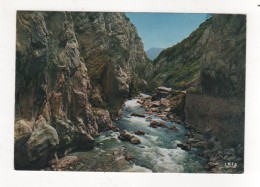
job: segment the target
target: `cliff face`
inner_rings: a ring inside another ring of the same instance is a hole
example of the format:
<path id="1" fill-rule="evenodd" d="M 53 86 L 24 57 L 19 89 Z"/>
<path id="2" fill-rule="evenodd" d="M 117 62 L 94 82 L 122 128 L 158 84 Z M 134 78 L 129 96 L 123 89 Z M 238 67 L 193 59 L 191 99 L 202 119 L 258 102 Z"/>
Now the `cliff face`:
<path id="1" fill-rule="evenodd" d="M 179 89 L 186 89 L 192 86 L 196 86 L 201 83 L 203 93 L 211 95 L 227 97 L 244 97 L 245 79 L 245 30 L 246 32 L 245 16 L 241 15 L 215 15 L 211 18 L 210 18 L 200 25 L 198 29 L 191 33 L 189 37 L 188 37 L 178 44 L 164 50 L 160 54 L 155 60 L 154 63 L 153 83 L 173 87 Z"/>
<path id="2" fill-rule="evenodd" d="M 100 131 L 114 128 L 111 119 L 119 116 L 124 100 L 139 90 L 153 89 L 158 86 L 167 86 L 178 89 L 197 88 L 186 92 L 181 92 L 185 97 L 177 98 L 180 107 L 169 109 L 183 120 L 185 120 L 203 134 L 218 138 L 225 146 L 243 144 L 244 120 L 245 75 L 245 33 L 246 29 L 245 16 L 237 15 L 215 15 L 204 23 L 186 39 L 180 43 L 163 51 L 154 62 L 154 68 L 148 61 L 144 51 L 142 43 L 134 27 L 123 13 L 88 13 L 54 12 L 17 12 L 16 72 L 15 135 L 15 169 L 38 169 L 44 167 L 54 155 L 63 156 L 75 149 L 86 149 L 94 147 L 94 140 Z"/>
<path id="3" fill-rule="evenodd" d="M 226 97 L 239 97 L 244 98 L 245 94 L 245 77 L 246 33 L 246 17 L 243 15 L 214 15 L 211 26 L 208 29 L 208 35 L 204 34 L 203 39 L 205 41 L 204 52 L 202 56 L 202 67 L 201 74 L 202 92 L 211 95 Z"/>
<path id="4" fill-rule="evenodd" d="M 245 15 L 214 15 L 204 23 L 187 38 L 178 44 L 163 51 L 154 62 L 154 72 L 152 85 L 162 85 L 169 86 L 176 89 L 188 90 L 185 103 L 186 121 L 202 133 L 218 139 L 226 146 L 243 144 L 244 138 L 244 112 L 245 90 L 245 73 L 246 19 Z"/>
<path id="5" fill-rule="evenodd" d="M 140 76 L 139 80 L 137 70 L 142 68 L 146 62 L 146 58 L 141 41 L 132 25 L 122 13 L 81 13 L 59 12 L 17 12 L 16 72 L 15 137 L 15 165 L 16 169 L 27 168 L 36 169 L 45 166 L 49 159 L 53 157 L 56 152 L 61 156 L 75 148 L 91 148 L 94 144 L 94 139 L 99 131 L 113 128 L 108 109 L 116 114 L 131 91 L 131 85 L 140 86 L 146 83 Z M 112 108 L 112 104 L 116 105 Z"/>
<path id="6" fill-rule="evenodd" d="M 209 33 L 209 28 L 212 22 L 212 19 L 208 19 L 207 21 L 201 24 L 199 28 L 190 34 L 190 36 L 185 39 L 181 42 L 173 46 L 162 51 L 159 55 L 154 61 L 154 72 L 152 76 L 152 81 L 151 86 L 158 86 L 163 85 L 168 87 L 172 87 L 176 89 L 186 89 L 192 86 L 197 86 L 200 82 L 200 76 L 201 62 L 203 57 L 204 49 L 207 41 L 206 41 L 205 37 L 208 37 Z"/>
<path id="7" fill-rule="evenodd" d="M 186 105 L 187 121 L 194 126 L 200 131 L 216 137 L 222 141 L 223 145 L 228 146 L 234 146 L 239 144 L 243 145 L 244 141 L 244 134 L 245 90 L 245 80 L 246 30 L 246 17 L 242 15 L 217 15 L 213 17 L 211 26 L 209 28 L 209 34 L 204 36 L 205 41 L 206 41 L 202 57 L 201 80 L 202 94 L 194 94 L 188 93 L 187 96 Z M 193 109 L 196 108 L 196 113 Z"/>
<path id="8" fill-rule="evenodd" d="M 144 88 L 146 84 L 144 70 L 147 65 L 147 59 L 142 42 L 135 28 L 126 16 L 122 13 L 73 13 L 76 35 L 78 39 L 80 47 L 80 51 L 88 69 L 90 78 L 98 90 L 103 93 L 102 97 L 108 104 L 111 112 L 116 116 L 118 111 L 121 107 L 125 99 L 135 91 L 135 89 L 139 89 Z"/>

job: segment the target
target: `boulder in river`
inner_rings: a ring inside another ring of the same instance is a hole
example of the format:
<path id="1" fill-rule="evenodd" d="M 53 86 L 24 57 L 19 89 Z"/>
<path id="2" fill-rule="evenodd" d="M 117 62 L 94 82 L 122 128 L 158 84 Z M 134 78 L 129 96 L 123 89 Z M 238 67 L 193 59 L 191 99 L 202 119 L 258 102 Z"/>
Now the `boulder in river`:
<path id="1" fill-rule="evenodd" d="M 145 132 L 143 130 L 139 130 L 133 133 L 137 134 L 135 135 L 145 135 Z"/>
<path id="2" fill-rule="evenodd" d="M 141 117 L 144 118 L 145 116 L 146 115 L 135 113 L 131 113 L 130 117 L 131 116 Z"/>
<path id="3" fill-rule="evenodd" d="M 168 129 L 175 131 L 176 133 L 178 130 L 176 126 L 173 126 Z"/>
<path id="4" fill-rule="evenodd" d="M 149 108 L 151 104 L 151 100 L 150 99 L 146 99 L 143 103 L 142 105 L 144 106 L 142 107 Z"/>
<path id="5" fill-rule="evenodd" d="M 157 127 L 156 123 L 152 123 L 154 122 L 153 120 L 150 124 L 150 127 L 154 128 L 158 128 Z"/>
<path id="6" fill-rule="evenodd" d="M 118 127 L 112 126 L 110 130 L 112 130 L 114 132 L 119 132 L 120 130 Z"/>
<path id="7" fill-rule="evenodd" d="M 191 149 L 190 145 L 183 143 L 179 143 L 178 142 L 177 147 L 179 147 L 183 150 L 188 151 Z"/>
<path id="8" fill-rule="evenodd" d="M 139 138 L 135 136 L 131 133 L 125 130 L 121 132 L 119 138 L 119 139 L 123 141 L 127 141 L 133 144 L 140 144 L 141 142 Z"/>
<path id="9" fill-rule="evenodd" d="M 166 128 L 168 128 L 165 123 L 166 122 L 160 122 L 156 125 L 159 127 Z"/>
<path id="10" fill-rule="evenodd" d="M 159 100 L 159 99 L 167 97 L 171 92 L 172 90 L 171 88 L 163 87 L 158 87 L 155 94 L 152 95 L 152 99 L 153 101 L 155 100 Z"/>
<path id="11" fill-rule="evenodd" d="M 142 105 L 144 102 L 143 100 L 137 100 L 137 104 L 138 103 Z"/>
<path id="12" fill-rule="evenodd" d="M 140 144 L 141 142 L 139 138 L 138 137 L 135 137 L 131 138 L 130 142 L 133 144 Z"/>
<path id="13" fill-rule="evenodd" d="M 154 107 L 150 109 L 152 110 L 150 111 L 155 112 L 159 112 L 159 109 Z"/>
<path id="14" fill-rule="evenodd" d="M 146 116 L 146 121 L 151 121 L 152 119 L 151 115 L 150 117 L 149 115 L 147 118 Z"/>
<path id="15" fill-rule="evenodd" d="M 146 114 L 152 114 L 154 113 L 150 110 L 146 111 Z"/>
<path id="16" fill-rule="evenodd" d="M 160 101 L 153 101 L 150 106 L 151 107 L 153 108 L 154 106 L 155 108 L 160 106 Z"/>
<path id="17" fill-rule="evenodd" d="M 166 112 L 170 112 L 171 109 L 169 107 L 163 110 Z"/>
<path id="18" fill-rule="evenodd" d="M 158 122 L 156 121 L 152 121 L 151 120 L 150 125 L 154 126 L 152 125 L 156 126 Z"/>
<path id="19" fill-rule="evenodd" d="M 119 139 L 123 141 L 129 141 L 135 136 L 129 132 L 125 130 L 121 132 L 120 133 Z"/>
<path id="20" fill-rule="evenodd" d="M 165 118 L 167 116 L 164 114 L 158 114 L 160 115 L 156 115 L 161 118 Z"/>
<path id="21" fill-rule="evenodd" d="M 151 121 L 150 123 L 150 127 L 155 128 L 160 127 L 164 128 L 168 128 L 165 123 L 165 122 L 160 121 L 162 122 L 155 121 Z"/>

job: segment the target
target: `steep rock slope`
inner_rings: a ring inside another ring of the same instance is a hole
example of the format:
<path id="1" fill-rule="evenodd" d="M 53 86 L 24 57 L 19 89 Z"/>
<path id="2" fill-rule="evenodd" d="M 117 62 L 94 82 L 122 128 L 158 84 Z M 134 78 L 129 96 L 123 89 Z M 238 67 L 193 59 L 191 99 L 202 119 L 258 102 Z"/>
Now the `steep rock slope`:
<path id="1" fill-rule="evenodd" d="M 137 33 L 136 29 L 126 16 L 122 13 L 101 13 L 93 12 L 91 13 L 73 13 L 73 17 L 75 26 L 76 33 L 80 46 L 80 51 L 88 69 L 91 81 L 94 83 L 96 89 L 102 93 L 102 99 L 105 100 L 109 107 L 110 112 L 116 117 L 118 111 L 122 106 L 124 100 L 138 90 L 145 88 L 147 83 L 145 80 L 145 68 L 148 66 L 147 59 L 142 42 Z"/>
<path id="2" fill-rule="evenodd" d="M 154 72 L 152 76 L 152 81 L 151 86 L 155 87 L 163 85 L 168 87 L 172 87 L 176 89 L 186 89 L 191 86 L 196 86 L 200 81 L 200 72 L 201 66 L 202 56 L 204 52 L 204 47 L 206 43 L 206 39 L 209 34 L 209 28 L 212 22 L 212 19 L 208 19 L 208 20 L 201 24 L 199 28 L 190 34 L 191 35 L 179 43 L 173 46 L 162 51 L 159 55 L 154 61 Z"/>
<path id="3" fill-rule="evenodd" d="M 214 137 L 221 141 L 224 146 L 231 146 L 240 144 L 243 145 L 244 121 L 245 82 L 245 74 L 246 20 L 245 15 L 214 15 L 205 22 L 187 38 L 178 44 L 161 52 L 157 59 L 155 59 L 153 79 L 151 86 L 163 85 L 176 89 L 188 90 L 185 103 L 186 117 L 186 121 L 191 125 L 204 134 Z"/>
<path id="4" fill-rule="evenodd" d="M 201 79 L 202 94 L 192 94 L 188 92 L 187 96 L 186 105 L 187 121 L 194 126 L 200 131 L 216 137 L 222 141 L 223 145 L 228 146 L 234 146 L 239 144 L 243 145 L 244 141 L 244 137 L 245 87 L 246 33 L 246 17 L 243 15 L 214 15 L 209 31 L 208 37 L 205 37 L 206 42 L 204 48 L 204 52 L 202 56 Z M 196 107 L 196 113 L 194 110 Z"/>
<path id="5" fill-rule="evenodd" d="M 59 156 L 66 155 L 70 150 L 81 148 L 85 149 L 94 147 L 94 139 L 99 131 L 113 128 L 109 113 L 106 108 L 111 109 L 107 104 L 115 104 L 114 110 L 116 114 L 123 104 L 124 99 L 128 97 L 131 90 L 131 85 L 141 85 L 145 83 L 135 72 L 145 64 L 146 57 L 140 39 L 137 35 L 134 28 L 123 14 L 115 13 L 81 13 L 59 12 L 17 12 L 16 70 L 15 137 L 15 169 L 38 169 L 44 167 L 50 159 L 54 157 L 57 151 Z M 105 24 L 92 17 L 97 16 L 106 20 Z M 103 30 L 106 25 L 110 31 Z M 127 33 L 124 29 L 129 29 Z"/>
<path id="6" fill-rule="evenodd" d="M 215 15 L 212 22 L 208 35 L 204 36 L 205 43 L 204 50 L 203 48 L 202 63 L 201 79 L 202 85 L 202 91 L 207 94 L 212 95 L 227 97 L 239 97 L 244 98 L 245 90 L 245 69 L 246 47 L 246 17 L 243 15 Z"/>

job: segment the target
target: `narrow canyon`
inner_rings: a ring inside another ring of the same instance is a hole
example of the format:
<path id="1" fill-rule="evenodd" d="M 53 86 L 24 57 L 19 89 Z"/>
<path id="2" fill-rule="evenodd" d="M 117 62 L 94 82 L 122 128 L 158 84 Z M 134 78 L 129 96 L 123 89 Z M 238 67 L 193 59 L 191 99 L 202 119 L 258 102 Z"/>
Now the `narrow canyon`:
<path id="1" fill-rule="evenodd" d="M 152 61 L 147 58 L 142 41 L 135 27 L 124 13 L 74 12 L 55 12 L 17 11 L 15 115 L 15 141 L 14 164 L 16 170 L 87 171 L 146 172 L 225 173 L 242 173 L 244 164 L 244 134 L 246 35 L 246 15 L 212 15 L 185 39 L 172 47 L 162 50 L 157 58 Z"/>

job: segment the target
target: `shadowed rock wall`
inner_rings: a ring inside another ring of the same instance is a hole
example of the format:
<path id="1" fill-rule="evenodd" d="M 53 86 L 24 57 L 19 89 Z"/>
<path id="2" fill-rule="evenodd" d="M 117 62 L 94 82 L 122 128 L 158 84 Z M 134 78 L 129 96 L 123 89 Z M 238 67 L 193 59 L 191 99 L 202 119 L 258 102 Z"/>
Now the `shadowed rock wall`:
<path id="1" fill-rule="evenodd" d="M 245 82 L 246 28 L 246 17 L 243 15 L 215 15 L 212 19 L 212 23 L 209 28 L 207 36 L 204 37 L 205 43 L 201 64 L 201 93 L 193 94 L 188 92 L 186 102 L 186 114 L 188 122 L 202 132 L 215 137 L 221 140 L 222 144 L 226 146 L 230 145 L 232 146 L 240 144 L 243 145 L 244 139 L 244 124 L 245 102 Z"/>
<path id="2" fill-rule="evenodd" d="M 129 96 L 131 85 L 140 86 L 145 84 L 144 80 L 136 74 L 136 70 L 146 64 L 146 58 L 141 40 L 138 36 L 134 27 L 122 13 L 82 13 L 60 12 L 17 12 L 16 70 L 15 137 L 15 169 L 38 169 L 44 167 L 50 159 L 54 157 L 56 152 L 61 156 L 65 155 L 73 149 L 86 149 L 94 147 L 94 139 L 98 132 L 113 128 L 110 112 L 116 117 L 125 99 Z"/>

